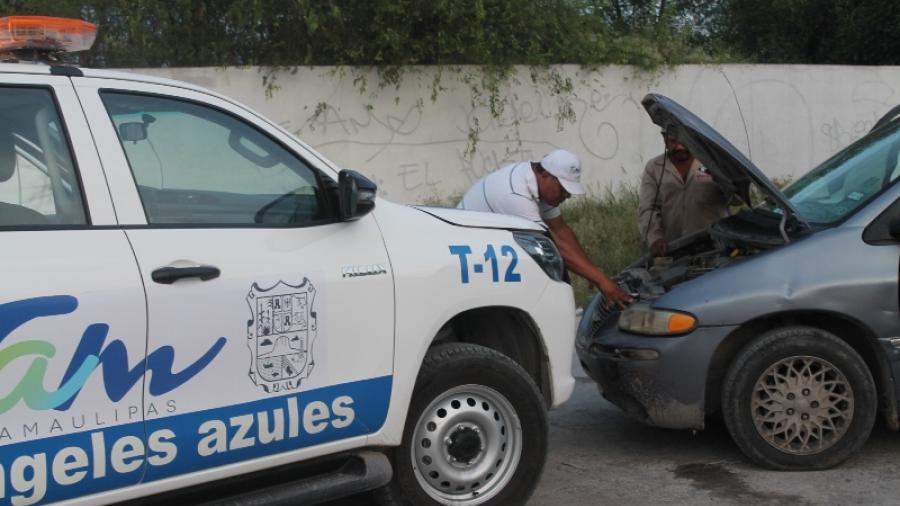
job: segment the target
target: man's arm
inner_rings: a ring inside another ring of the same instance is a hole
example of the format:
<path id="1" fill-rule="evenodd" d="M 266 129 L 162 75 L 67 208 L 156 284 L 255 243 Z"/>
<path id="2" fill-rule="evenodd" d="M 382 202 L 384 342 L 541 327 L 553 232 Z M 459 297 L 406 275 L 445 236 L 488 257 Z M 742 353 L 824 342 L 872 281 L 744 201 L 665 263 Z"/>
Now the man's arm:
<path id="1" fill-rule="evenodd" d="M 651 160 L 646 166 L 642 176 L 639 194 L 639 228 L 642 240 L 653 255 L 660 256 L 665 254 L 667 247 L 663 232 L 661 211 L 657 202 L 659 195 L 659 188 L 662 173 L 656 174 L 655 160 Z"/>
<path id="2" fill-rule="evenodd" d="M 632 302 L 631 297 L 627 294 L 601 270 L 592 263 L 577 238 L 574 232 L 561 216 L 545 220 L 555 244 L 559 250 L 568 268 L 585 278 L 591 283 L 599 288 L 607 298 L 616 305 L 623 307 Z"/>

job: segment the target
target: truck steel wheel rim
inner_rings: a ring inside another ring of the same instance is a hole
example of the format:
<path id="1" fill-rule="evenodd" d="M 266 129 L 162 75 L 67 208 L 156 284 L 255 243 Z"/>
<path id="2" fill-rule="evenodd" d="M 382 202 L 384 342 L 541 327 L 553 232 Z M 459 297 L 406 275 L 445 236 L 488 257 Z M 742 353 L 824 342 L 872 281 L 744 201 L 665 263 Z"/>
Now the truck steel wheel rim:
<path id="1" fill-rule="evenodd" d="M 518 466 L 523 446 L 521 422 L 511 403 L 496 390 L 482 385 L 464 385 L 448 390 L 429 404 L 417 422 L 411 446 L 411 454 L 414 473 L 420 485 L 429 496 L 441 504 L 474 506 L 485 502 L 497 495 L 512 478 Z"/>
<path id="2" fill-rule="evenodd" d="M 795 356 L 780 360 L 768 368 L 759 378 L 754 386 L 751 407 L 752 416 L 758 433 L 772 446 L 785 453 L 796 455 L 807 455 L 819 453 L 831 447 L 843 437 L 850 425 L 854 414 L 854 397 L 852 387 L 843 373 L 835 366 L 822 358 L 809 356 Z"/>

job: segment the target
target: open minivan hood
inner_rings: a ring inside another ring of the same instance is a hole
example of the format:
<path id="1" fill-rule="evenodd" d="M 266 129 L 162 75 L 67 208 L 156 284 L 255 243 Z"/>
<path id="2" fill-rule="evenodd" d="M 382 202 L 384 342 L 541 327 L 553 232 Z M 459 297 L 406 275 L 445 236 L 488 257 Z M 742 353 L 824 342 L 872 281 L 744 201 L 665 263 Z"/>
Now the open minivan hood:
<path id="1" fill-rule="evenodd" d="M 759 188 L 774 203 L 807 229 L 809 226 L 796 209 L 772 182 L 748 159 L 724 137 L 697 116 L 676 102 L 664 96 L 656 94 L 647 94 L 641 102 L 647 111 L 652 121 L 672 135 L 682 144 L 705 166 L 716 182 L 724 188 L 738 195 L 751 208 L 750 185 L 754 181 Z"/>

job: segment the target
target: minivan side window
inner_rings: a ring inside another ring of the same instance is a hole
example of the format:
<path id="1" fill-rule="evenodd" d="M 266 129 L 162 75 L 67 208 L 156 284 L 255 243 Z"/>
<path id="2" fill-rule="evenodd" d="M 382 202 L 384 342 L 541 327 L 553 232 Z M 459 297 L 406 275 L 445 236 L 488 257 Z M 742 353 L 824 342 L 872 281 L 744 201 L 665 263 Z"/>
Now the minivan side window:
<path id="1" fill-rule="evenodd" d="M 52 94 L 48 89 L 8 87 L 0 87 L 0 227 L 39 228 L 88 224 L 81 187 L 73 162 L 68 142 Z"/>
<path id="2" fill-rule="evenodd" d="M 892 222 L 900 219 L 900 199 L 897 199 L 864 229 L 863 240 L 867 243 L 875 245 L 892 244 L 896 244 L 899 242 L 897 237 L 892 236 L 890 230 Z"/>
<path id="3" fill-rule="evenodd" d="M 166 225 L 183 224 L 217 226 L 300 226 L 331 221 L 334 217 L 317 172 L 289 151 L 249 124 L 218 109 L 183 100 L 149 95 L 105 91 L 100 94 L 113 123 L 133 174 L 149 223 Z"/>

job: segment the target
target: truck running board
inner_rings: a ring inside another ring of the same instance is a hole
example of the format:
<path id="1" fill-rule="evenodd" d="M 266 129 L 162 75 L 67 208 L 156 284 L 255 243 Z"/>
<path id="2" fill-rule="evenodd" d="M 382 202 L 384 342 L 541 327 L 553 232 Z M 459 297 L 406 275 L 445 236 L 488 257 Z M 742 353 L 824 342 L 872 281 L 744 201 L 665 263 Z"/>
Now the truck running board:
<path id="1" fill-rule="evenodd" d="M 378 451 L 358 451 L 329 456 L 206 483 L 187 488 L 141 498 L 123 503 L 128 506 L 169 506 L 173 504 L 190 504 L 204 506 L 246 506 L 295 505 L 310 506 L 366 492 L 387 485 L 392 477 L 392 467 L 387 457 Z"/>
<path id="2" fill-rule="evenodd" d="M 321 474 L 304 477 L 295 481 L 287 482 L 204 503 L 201 506 L 253 506 L 260 505 L 275 506 L 314 505 L 365 492 L 385 485 L 392 479 L 392 468 L 386 456 L 380 452 L 369 451 L 356 453 L 349 456 L 344 464 L 335 470 Z"/>

